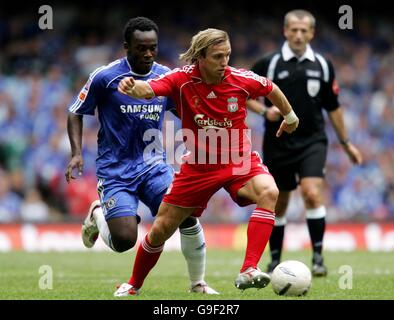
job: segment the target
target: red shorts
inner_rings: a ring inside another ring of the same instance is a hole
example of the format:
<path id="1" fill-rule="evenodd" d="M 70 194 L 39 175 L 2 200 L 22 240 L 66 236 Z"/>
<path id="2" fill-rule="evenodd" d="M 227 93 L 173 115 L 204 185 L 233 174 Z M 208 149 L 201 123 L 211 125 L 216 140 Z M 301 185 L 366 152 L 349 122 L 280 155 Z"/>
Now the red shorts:
<path id="1" fill-rule="evenodd" d="M 181 165 L 180 172 L 175 174 L 173 182 L 168 189 L 168 190 L 162 201 L 176 206 L 188 208 L 197 208 L 193 215 L 199 217 L 207 206 L 208 201 L 217 191 L 223 187 L 230 195 L 233 200 L 240 206 L 246 206 L 255 203 L 248 199 L 237 196 L 237 192 L 241 188 L 251 179 L 255 176 L 262 174 L 270 174 L 267 167 L 263 164 L 257 152 L 253 152 L 250 158 L 244 161 L 249 164 L 245 166 L 230 164 L 225 165 L 219 164 L 191 164 L 185 163 Z"/>

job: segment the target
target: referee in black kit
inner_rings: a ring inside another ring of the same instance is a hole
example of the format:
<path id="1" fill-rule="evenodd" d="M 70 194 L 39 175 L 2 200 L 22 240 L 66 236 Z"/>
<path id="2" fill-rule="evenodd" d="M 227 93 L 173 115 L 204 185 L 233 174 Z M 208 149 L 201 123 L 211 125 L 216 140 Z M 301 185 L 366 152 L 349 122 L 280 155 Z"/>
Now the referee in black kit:
<path id="1" fill-rule="evenodd" d="M 303 10 L 294 10 L 287 13 L 284 20 L 284 35 L 287 40 L 279 51 L 269 55 L 258 61 L 251 70 L 274 81 L 285 94 L 300 119 L 299 128 L 291 135 L 285 134 L 278 138 L 274 136 L 281 122 L 279 110 L 274 106 L 267 107 L 254 100 L 248 100 L 248 107 L 266 117 L 263 150 L 264 160 L 275 180 L 280 191 L 276 207 L 276 216 L 275 225 L 270 238 L 271 262 L 268 266 L 267 272 L 271 272 L 280 262 L 282 246 L 286 221 L 285 214 L 290 198 L 290 192 L 300 186 L 305 206 L 307 223 L 313 248 L 312 267 L 312 275 L 317 276 L 323 276 L 327 275 L 327 269 L 323 262 L 322 249 L 322 244 L 325 228 L 325 221 L 326 211 L 323 201 L 324 175 L 328 141 L 325 131 L 324 120 L 322 110 L 326 110 L 340 142 L 349 159 L 355 164 L 362 164 L 362 157 L 359 151 L 349 140 L 344 123 L 343 112 L 338 103 L 338 87 L 336 83 L 333 67 L 330 61 L 314 51 L 309 44 L 314 35 L 315 23 L 315 18 L 310 12 Z M 266 100 L 267 106 L 270 101 Z"/>

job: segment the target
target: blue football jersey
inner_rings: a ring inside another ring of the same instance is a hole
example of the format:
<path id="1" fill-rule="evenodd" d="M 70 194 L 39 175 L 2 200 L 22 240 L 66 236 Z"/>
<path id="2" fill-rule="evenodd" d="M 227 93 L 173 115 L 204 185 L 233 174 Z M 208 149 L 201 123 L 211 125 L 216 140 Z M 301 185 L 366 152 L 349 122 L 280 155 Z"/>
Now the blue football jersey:
<path id="1" fill-rule="evenodd" d="M 146 80 L 157 77 L 169 71 L 169 67 L 154 63 L 150 72 L 145 75 L 135 74 L 125 57 L 97 69 L 91 73 L 87 82 L 80 92 L 74 103 L 69 108 L 70 112 L 82 115 L 94 115 L 97 107 L 100 128 L 98 134 L 98 155 L 96 161 L 96 171 L 98 177 L 106 179 L 119 179 L 130 180 L 145 172 L 154 165 L 165 160 L 165 153 L 158 135 L 162 128 L 165 111 L 174 108 L 173 102 L 166 97 L 155 97 L 151 99 L 135 99 L 117 92 L 118 83 L 125 77 L 130 76 L 139 80 Z M 144 133 L 148 134 L 144 139 Z"/>

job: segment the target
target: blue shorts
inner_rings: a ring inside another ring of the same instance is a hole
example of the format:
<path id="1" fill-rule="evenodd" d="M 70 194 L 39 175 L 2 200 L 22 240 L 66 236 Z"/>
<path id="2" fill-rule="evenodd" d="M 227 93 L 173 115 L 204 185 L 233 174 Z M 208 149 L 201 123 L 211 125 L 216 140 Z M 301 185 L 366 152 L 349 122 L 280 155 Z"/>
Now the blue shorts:
<path id="1" fill-rule="evenodd" d="M 174 170 L 171 166 L 161 163 L 152 167 L 134 179 L 129 181 L 99 178 L 97 188 L 102 206 L 104 215 L 106 220 L 118 217 L 129 216 L 136 216 L 139 223 L 141 219 L 137 213 L 139 201 L 141 201 L 150 209 L 152 216 L 156 215 L 162 199 L 173 179 Z"/>

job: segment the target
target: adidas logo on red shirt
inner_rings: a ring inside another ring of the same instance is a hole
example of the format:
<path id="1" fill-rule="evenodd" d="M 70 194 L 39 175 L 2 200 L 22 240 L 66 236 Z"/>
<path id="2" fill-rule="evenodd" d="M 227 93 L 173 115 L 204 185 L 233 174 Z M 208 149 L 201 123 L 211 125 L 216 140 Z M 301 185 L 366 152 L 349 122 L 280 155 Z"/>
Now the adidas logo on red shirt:
<path id="1" fill-rule="evenodd" d="M 211 99 L 217 98 L 217 97 L 213 91 L 211 91 L 207 96 L 206 98 Z"/>

